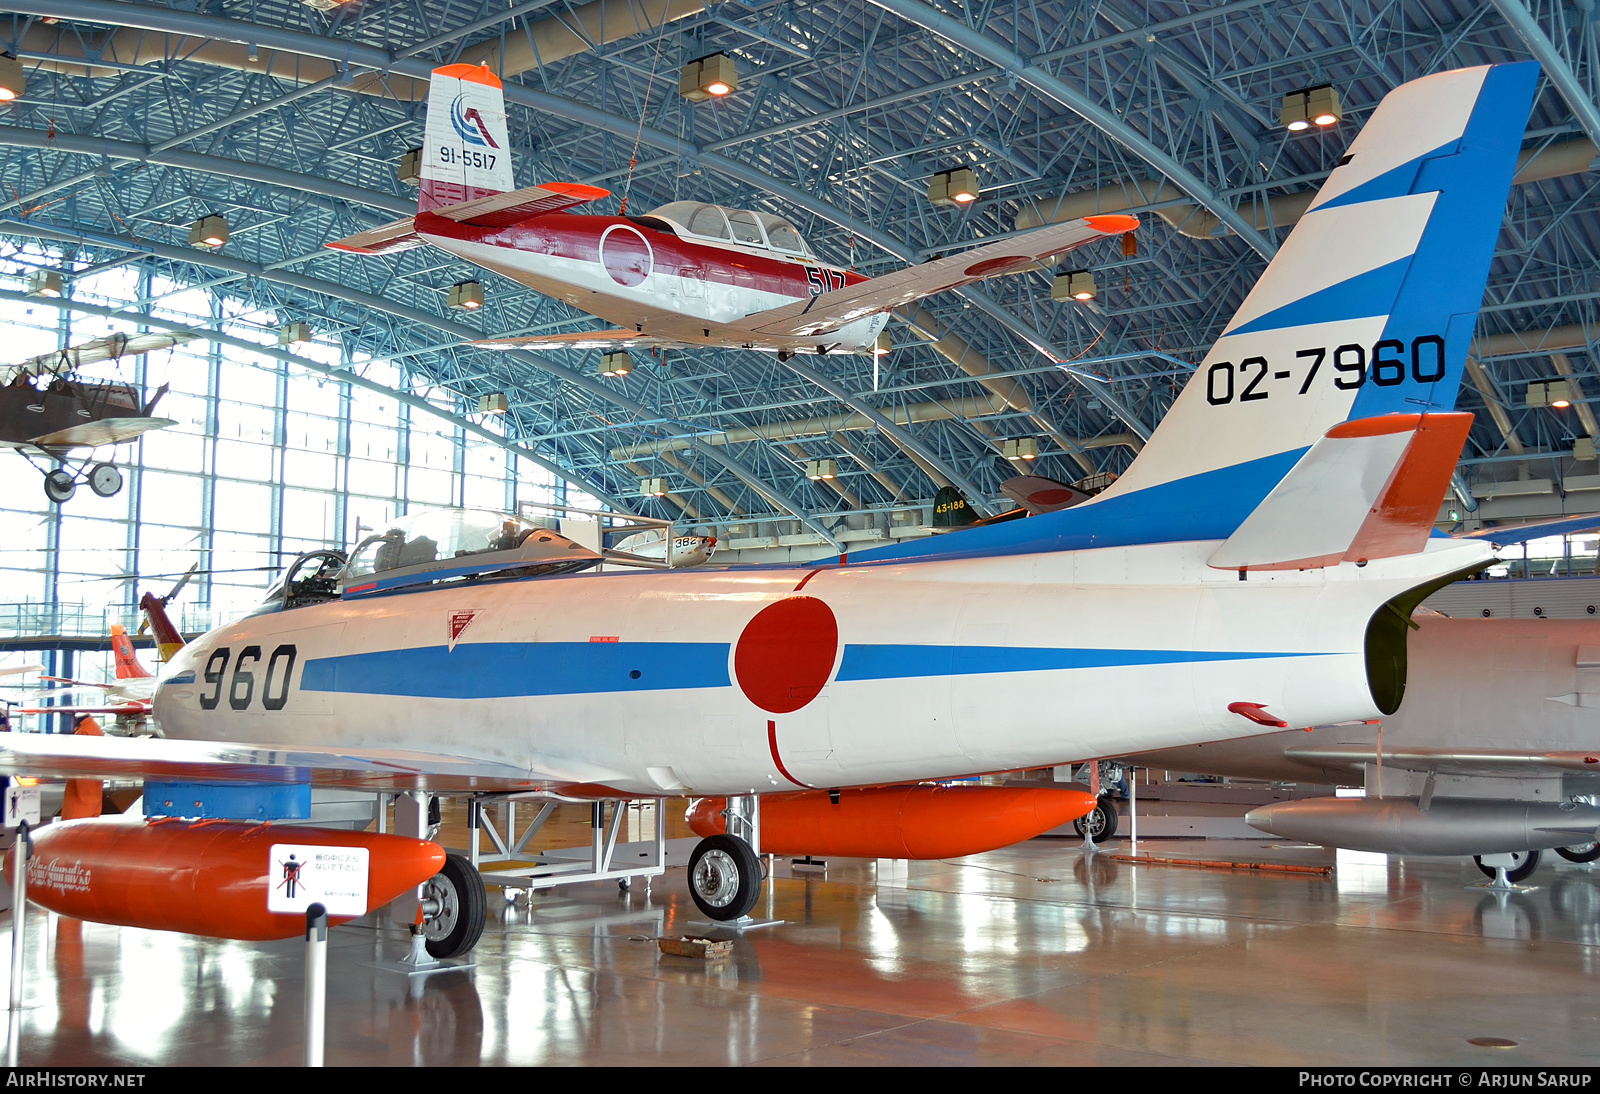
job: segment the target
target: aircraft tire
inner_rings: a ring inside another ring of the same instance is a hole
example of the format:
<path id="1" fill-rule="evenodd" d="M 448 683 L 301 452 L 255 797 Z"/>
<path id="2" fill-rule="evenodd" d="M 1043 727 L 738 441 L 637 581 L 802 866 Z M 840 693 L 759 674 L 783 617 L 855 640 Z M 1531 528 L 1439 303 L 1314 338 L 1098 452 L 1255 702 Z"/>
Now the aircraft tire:
<path id="1" fill-rule="evenodd" d="M 427 952 L 436 959 L 454 958 L 471 951 L 480 939 L 485 927 L 488 901 L 482 877 L 463 855 L 449 854 L 442 870 L 424 885 L 424 900 L 431 898 L 440 904 L 440 911 L 424 923 Z"/>
<path id="2" fill-rule="evenodd" d="M 44 490 L 50 501 L 57 504 L 62 504 L 71 499 L 76 490 L 76 484 L 71 474 L 62 469 L 58 468 L 47 473 L 44 477 Z"/>
<path id="3" fill-rule="evenodd" d="M 1079 836 L 1100 843 L 1113 837 L 1118 830 L 1118 815 L 1112 802 L 1109 798 L 1103 796 L 1098 798 L 1094 810 L 1073 822 L 1075 829 Z"/>
<path id="4" fill-rule="evenodd" d="M 1533 874 L 1539 865 L 1541 855 L 1539 850 L 1531 850 L 1526 852 L 1513 852 L 1514 855 L 1526 855 L 1523 859 L 1506 873 L 1507 880 L 1512 883 L 1520 883 Z M 1480 856 L 1474 856 L 1474 862 L 1482 873 L 1493 880 L 1496 874 L 1496 868 L 1483 863 Z"/>
<path id="5" fill-rule="evenodd" d="M 1595 861 L 1600 858 L 1600 842 L 1593 842 L 1589 844 L 1555 848 L 1556 854 L 1571 862 L 1578 863 L 1586 863 Z"/>
<path id="6" fill-rule="evenodd" d="M 88 485 L 98 497 L 114 497 L 123 488 L 124 482 L 121 472 L 111 463 L 99 463 L 90 469 L 87 478 Z"/>
<path id="7" fill-rule="evenodd" d="M 760 861 L 748 842 L 725 833 L 702 838 L 692 853 L 689 865 L 690 894 L 696 905 L 709 919 L 728 922 L 749 913 L 758 899 L 762 882 Z"/>

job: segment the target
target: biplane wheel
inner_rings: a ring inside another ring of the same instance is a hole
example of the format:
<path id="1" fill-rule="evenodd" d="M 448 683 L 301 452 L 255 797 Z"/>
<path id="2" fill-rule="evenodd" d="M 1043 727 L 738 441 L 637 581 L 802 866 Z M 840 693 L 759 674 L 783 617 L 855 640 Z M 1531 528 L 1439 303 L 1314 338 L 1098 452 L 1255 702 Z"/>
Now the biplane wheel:
<path id="1" fill-rule="evenodd" d="M 119 493 L 125 483 L 121 473 L 114 465 L 107 463 L 100 463 L 91 468 L 87 477 L 88 485 L 97 496 L 109 498 Z"/>
<path id="2" fill-rule="evenodd" d="M 71 499 L 75 495 L 76 485 L 73 476 L 64 470 L 58 468 L 45 474 L 44 479 L 44 488 L 48 498 L 56 504 L 61 504 Z"/>

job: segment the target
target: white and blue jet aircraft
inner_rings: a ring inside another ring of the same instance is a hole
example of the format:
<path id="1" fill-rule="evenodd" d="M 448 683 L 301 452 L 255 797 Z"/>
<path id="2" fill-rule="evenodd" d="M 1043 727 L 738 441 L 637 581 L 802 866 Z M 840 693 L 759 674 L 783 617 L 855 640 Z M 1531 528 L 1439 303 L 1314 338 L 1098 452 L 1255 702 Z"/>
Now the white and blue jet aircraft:
<path id="1" fill-rule="evenodd" d="M 190 643 L 165 666 L 154 707 L 165 741 L 10 737 L 0 748 L 0 771 L 257 780 L 467 794 L 521 791 L 593 798 L 726 795 L 877 785 L 1052 765 L 1080 756 L 1113 755 L 1380 715 L 1396 710 L 1405 686 L 1407 617 L 1426 593 L 1489 562 L 1490 544 L 1433 535 L 1433 524 L 1472 417 L 1453 410 L 1538 75 L 1534 63 L 1446 71 L 1400 86 L 1384 99 L 1129 470 L 1108 491 L 1068 509 L 798 566 L 585 573 L 585 550 L 558 537 L 492 544 L 458 557 L 439 537 L 405 534 L 356 553 L 334 596 L 281 598 Z M 690 889 L 707 915 L 730 920 L 751 909 L 761 884 L 754 853 L 744 840 L 696 849 Z"/>

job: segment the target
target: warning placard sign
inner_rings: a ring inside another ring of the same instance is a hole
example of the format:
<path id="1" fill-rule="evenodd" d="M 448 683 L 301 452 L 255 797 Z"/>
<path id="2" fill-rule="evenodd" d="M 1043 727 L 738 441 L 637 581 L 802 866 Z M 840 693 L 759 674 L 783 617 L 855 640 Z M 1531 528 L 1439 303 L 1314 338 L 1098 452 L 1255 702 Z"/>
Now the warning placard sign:
<path id="1" fill-rule="evenodd" d="M 270 848 L 268 910 L 275 913 L 303 913 L 312 903 L 321 903 L 331 916 L 363 915 L 367 912 L 369 849 L 362 847 L 341 847 L 314 845 L 274 844 Z"/>
<path id="2" fill-rule="evenodd" d="M 25 821 L 31 826 L 39 824 L 41 812 L 41 791 L 38 785 L 19 785 L 13 781 L 4 788 L 4 813 L 3 822 L 5 828 L 17 828 L 20 822 Z"/>

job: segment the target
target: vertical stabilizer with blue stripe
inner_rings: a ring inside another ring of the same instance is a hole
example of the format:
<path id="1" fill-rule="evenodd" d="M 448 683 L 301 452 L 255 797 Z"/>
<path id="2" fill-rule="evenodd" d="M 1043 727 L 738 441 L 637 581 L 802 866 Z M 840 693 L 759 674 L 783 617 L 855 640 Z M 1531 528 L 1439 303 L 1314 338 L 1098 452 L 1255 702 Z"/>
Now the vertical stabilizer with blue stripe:
<path id="1" fill-rule="evenodd" d="M 1439 73 L 1400 86 L 1382 101 L 1127 473 L 1106 492 L 1079 507 L 858 556 L 862 559 L 973 555 L 1230 537 L 1317 441 L 1340 423 L 1384 415 L 1447 411 L 1454 407 L 1537 80 L 1538 64 L 1526 62 Z"/>

